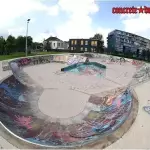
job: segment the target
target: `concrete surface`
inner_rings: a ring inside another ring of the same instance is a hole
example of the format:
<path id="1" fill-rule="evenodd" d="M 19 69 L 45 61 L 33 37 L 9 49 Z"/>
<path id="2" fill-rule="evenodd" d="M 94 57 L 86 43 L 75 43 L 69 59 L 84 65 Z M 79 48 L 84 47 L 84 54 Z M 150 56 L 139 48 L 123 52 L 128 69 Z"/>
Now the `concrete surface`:
<path id="1" fill-rule="evenodd" d="M 46 89 L 42 94 L 38 102 L 39 109 L 45 114 L 54 118 L 67 118 L 72 117 L 77 115 L 84 110 L 85 105 L 89 98 L 89 95 L 85 94 L 81 94 L 80 92 L 66 89 L 62 89 L 52 90 Z"/>
<path id="2" fill-rule="evenodd" d="M 81 94 L 79 95 L 84 97 L 82 103 L 78 102 L 70 105 L 76 106 L 80 104 L 83 107 L 77 109 L 83 109 L 87 97 L 92 94 L 103 91 L 111 89 L 125 85 L 130 81 L 132 76 L 135 71 L 135 67 L 130 65 L 124 65 L 106 64 L 108 67 L 105 79 L 97 79 L 97 77 L 87 76 L 79 76 L 72 74 L 68 73 L 66 74 L 56 75 L 59 71 L 60 68 L 64 66 L 64 64 L 46 64 L 44 65 L 38 65 L 33 67 L 29 67 L 25 68 L 25 72 L 27 72 L 32 78 L 43 86 L 47 90 L 50 88 L 56 88 L 60 90 L 64 90 L 67 92 L 70 88 L 74 88 Z M 150 144 L 149 140 L 150 136 L 149 132 L 150 122 L 150 115 L 143 111 L 142 107 L 146 105 L 148 100 L 150 97 L 149 91 L 150 87 L 150 82 L 147 83 L 135 88 L 138 97 L 139 103 L 139 108 L 137 117 L 135 121 L 128 132 L 120 139 L 116 142 L 108 147 L 107 149 L 137 149 L 135 148 L 150 149 Z M 14 149 L 15 147 L 11 144 L 11 139 L 5 140 L 1 134 L 0 139 L 0 148 L 9 149 Z M 12 73 L 9 71 L 3 72 L 1 68 L 1 62 L 0 64 L 0 78 L 5 78 Z M 67 113 L 63 114 L 61 110 L 58 114 L 54 114 L 57 116 L 66 117 Z M 48 109 L 51 110 L 50 114 L 54 113 L 55 108 L 52 109 L 49 102 Z M 70 115 L 74 115 L 79 111 L 75 108 Z M 41 106 L 41 110 L 46 103 L 41 98 L 40 103 L 43 101 L 43 106 Z M 63 108 L 70 107 L 62 103 L 60 103 L 64 105 Z M 72 97 L 68 97 L 68 100 L 72 99 L 76 96 Z M 57 96 L 62 97 L 59 92 Z M 49 113 L 48 110 L 44 113 Z M 93 61 L 97 61 L 95 58 Z"/>

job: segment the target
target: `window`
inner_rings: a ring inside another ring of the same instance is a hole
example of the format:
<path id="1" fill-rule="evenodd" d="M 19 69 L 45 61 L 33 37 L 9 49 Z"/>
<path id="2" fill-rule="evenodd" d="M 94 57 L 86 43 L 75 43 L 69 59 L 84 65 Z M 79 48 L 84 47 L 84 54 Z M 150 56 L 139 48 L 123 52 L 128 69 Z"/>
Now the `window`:
<path id="1" fill-rule="evenodd" d="M 87 48 L 85 48 L 86 53 L 87 52 Z"/>
<path id="2" fill-rule="evenodd" d="M 77 44 L 77 40 L 75 40 L 74 42 L 75 46 Z"/>
<path id="3" fill-rule="evenodd" d="M 73 39 L 71 42 L 71 45 L 75 44 L 74 43 Z"/>
<path id="4" fill-rule="evenodd" d="M 60 43 L 58 43 L 58 47 L 60 47 Z"/>
<path id="5" fill-rule="evenodd" d="M 83 51 L 83 47 L 81 47 L 81 51 Z"/>
<path id="6" fill-rule="evenodd" d="M 61 47 L 63 47 L 63 43 L 61 43 Z"/>
<path id="7" fill-rule="evenodd" d="M 81 40 L 81 45 L 83 45 L 83 40 Z"/>
<path id="8" fill-rule="evenodd" d="M 55 43 L 53 43 L 53 46 L 55 46 Z"/>
<path id="9" fill-rule="evenodd" d="M 91 45 L 93 46 L 94 45 L 94 41 L 91 41 Z"/>
<path id="10" fill-rule="evenodd" d="M 71 47 L 71 50 L 73 50 L 73 47 Z"/>
<path id="11" fill-rule="evenodd" d="M 88 41 L 85 41 L 85 45 L 88 45 Z"/>
<path id="12" fill-rule="evenodd" d="M 97 46 L 97 41 L 95 41 L 94 45 Z"/>
<path id="13" fill-rule="evenodd" d="M 93 52 L 93 48 L 91 48 L 91 52 Z"/>

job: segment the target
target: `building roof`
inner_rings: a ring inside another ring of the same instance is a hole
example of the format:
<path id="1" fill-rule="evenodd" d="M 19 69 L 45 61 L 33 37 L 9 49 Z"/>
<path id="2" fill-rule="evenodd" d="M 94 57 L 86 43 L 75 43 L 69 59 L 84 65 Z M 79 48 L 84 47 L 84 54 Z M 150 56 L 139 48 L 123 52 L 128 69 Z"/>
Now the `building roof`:
<path id="1" fill-rule="evenodd" d="M 59 39 L 60 38 L 54 37 L 52 37 L 52 36 L 48 38 L 44 41 L 63 41 Z"/>

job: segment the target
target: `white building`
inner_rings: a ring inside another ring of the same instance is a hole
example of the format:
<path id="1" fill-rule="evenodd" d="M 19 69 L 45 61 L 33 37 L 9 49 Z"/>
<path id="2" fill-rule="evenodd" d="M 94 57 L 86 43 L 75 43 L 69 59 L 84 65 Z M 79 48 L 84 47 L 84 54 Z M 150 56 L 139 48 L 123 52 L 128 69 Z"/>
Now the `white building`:
<path id="1" fill-rule="evenodd" d="M 60 49 L 61 50 L 65 49 L 64 50 L 68 49 L 69 45 L 69 43 L 65 41 L 63 41 L 59 39 L 56 37 L 49 37 L 48 39 L 44 40 L 43 44 L 45 48 L 46 44 L 47 46 L 48 47 L 52 50 L 58 49 L 59 50 Z"/>

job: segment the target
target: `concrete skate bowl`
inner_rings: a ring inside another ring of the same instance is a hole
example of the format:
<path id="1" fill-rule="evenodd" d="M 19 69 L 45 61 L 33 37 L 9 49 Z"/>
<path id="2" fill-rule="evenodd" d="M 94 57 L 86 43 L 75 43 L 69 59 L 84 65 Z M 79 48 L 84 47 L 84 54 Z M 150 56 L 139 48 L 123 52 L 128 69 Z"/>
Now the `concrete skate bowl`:
<path id="1" fill-rule="evenodd" d="M 39 56 L 27 58 L 22 58 L 10 61 L 8 69 L 9 68 L 12 70 L 13 74 L 2 81 L 0 85 L 0 120 L 2 124 L 5 128 L 9 132 L 11 137 L 15 138 L 22 145 L 27 145 L 28 148 L 32 148 L 36 147 L 41 148 L 90 148 L 88 147 L 97 148 L 95 147 L 102 148 L 106 147 L 122 137 L 125 132 L 127 132 L 130 127 L 135 120 L 138 109 L 137 96 L 132 88 L 140 83 L 146 82 L 149 78 L 150 67 L 144 63 L 141 67 L 135 74 L 131 82 L 127 86 L 108 91 L 103 92 L 98 95 L 91 95 L 85 106 L 84 110 L 76 116 L 69 118 L 63 119 L 57 118 L 53 118 L 42 113 L 38 107 L 38 101 L 44 89 L 32 79 L 29 75 L 25 73 L 23 68 L 26 66 L 30 66 L 38 64 L 50 63 L 54 62 L 61 63 L 67 62 L 67 55 L 48 55 L 46 56 Z M 17 146 L 17 142 L 13 143 Z"/>

